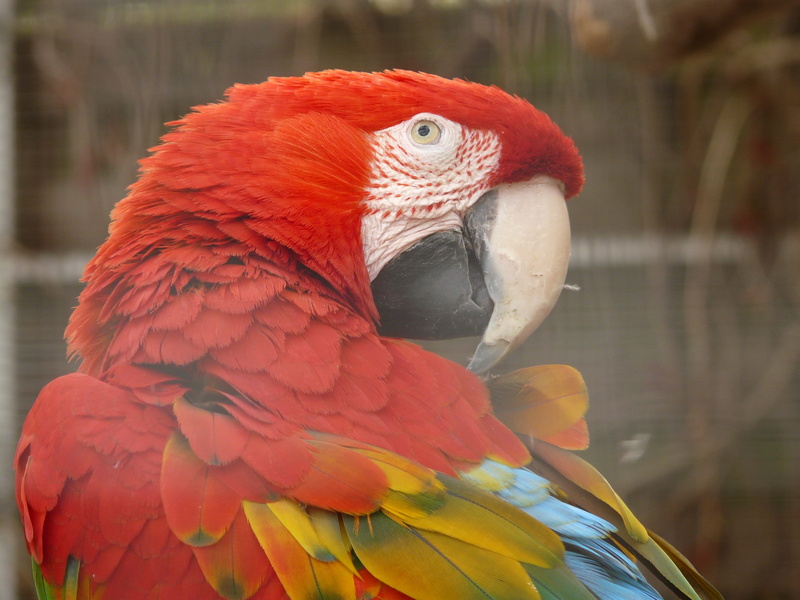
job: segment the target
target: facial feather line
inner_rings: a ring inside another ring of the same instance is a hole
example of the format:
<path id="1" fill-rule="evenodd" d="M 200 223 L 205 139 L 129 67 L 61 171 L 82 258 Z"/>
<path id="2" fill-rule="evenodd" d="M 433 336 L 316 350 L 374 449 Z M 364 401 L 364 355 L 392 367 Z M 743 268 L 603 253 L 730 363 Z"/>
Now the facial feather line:
<path id="1" fill-rule="evenodd" d="M 463 215 L 489 187 L 490 176 L 500 161 L 500 143 L 496 134 L 490 131 L 469 129 L 438 115 L 423 112 L 406 121 L 372 134 L 375 153 L 366 199 L 367 208 L 361 231 L 366 263 L 372 280 L 386 263 L 417 241 L 433 233 L 461 227 Z M 441 136 L 437 144 L 422 147 L 412 141 L 409 134 L 411 128 L 422 120 L 431 121 L 441 128 Z"/>

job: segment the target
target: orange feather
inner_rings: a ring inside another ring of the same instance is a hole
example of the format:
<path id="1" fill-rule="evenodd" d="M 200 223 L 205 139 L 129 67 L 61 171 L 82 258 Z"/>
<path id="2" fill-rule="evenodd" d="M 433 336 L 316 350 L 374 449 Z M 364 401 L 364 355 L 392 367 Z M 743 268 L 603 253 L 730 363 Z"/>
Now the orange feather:
<path id="1" fill-rule="evenodd" d="M 583 418 L 588 408 L 588 392 L 583 379 L 578 371 L 565 365 L 541 365 L 518 370 L 489 380 L 488 385 L 497 417 L 511 429 L 521 435 L 541 439 L 568 449 L 585 449 L 588 445 L 588 430 Z"/>

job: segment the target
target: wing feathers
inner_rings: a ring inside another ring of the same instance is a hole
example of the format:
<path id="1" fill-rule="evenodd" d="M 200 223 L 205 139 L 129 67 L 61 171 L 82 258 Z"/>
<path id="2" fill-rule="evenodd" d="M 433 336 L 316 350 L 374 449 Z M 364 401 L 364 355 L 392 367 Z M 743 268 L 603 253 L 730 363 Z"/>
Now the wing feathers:
<path id="1" fill-rule="evenodd" d="M 539 600 L 539 595 L 518 562 L 441 534 L 425 532 L 405 526 L 382 513 L 376 513 L 367 518 L 344 517 L 345 528 L 358 558 L 373 575 L 400 591 L 419 600 L 440 600 L 444 598 L 458 598 L 462 600 Z"/>
<path id="2" fill-rule="evenodd" d="M 649 530 L 650 537 L 653 543 L 650 547 L 653 551 L 649 552 L 644 551 L 640 552 L 642 559 L 653 565 L 660 573 L 669 573 L 671 568 L 677 566 L 683 576 L 691 583 L 689 587 L 683 586 L 681 579 L 676 573 L 667 578 L 671 585 L 677 588 L 689 598 L 702 598 L 710 600 L 723 600 L 721 595 L 693 566 L 684 556 L 665 540 Z M 661 552 L 655 551 L 653 545 L 657 547 Z M 696 591 L 698 596 L 693 595 L 691 591 Z M 664 565 L 663 557 L 668 559 Z"/>
<path id="3" fill-rule="evenodd" d="M 320 542 L 332 556 L 355 575 L 357 571 L 353 561 L 350 544 L 346 542 L 341 521 L 337 513 L 307 506 L 307 512 Z"/>
<path id="4" fill-rule="evenodd" d="M 694 568 L 686 559 L 660 538 L 645 529 L 616 494 L 605 479 L 590 465 L 576 456 L 559 448 L 543 443 L 538 443 L 533 448 L 534 468 L 566 491 L 573 502 L 617 526 L 616 537 L 634 554 L 652 567 L 655 574 L 680 595 L 691 600 L 721 600 L 721 596 Z"/>
<path id="5" fill-rule="evenodd" d="M 296 600 L 356 600 L 353 573 L 345 565 L 334 560 L 331 553 L 323 553 L 328 560 L 320 560 L 309 553 L 306 545 L 313 545 L 315 554 L 322 549 L 320 541 L 307 518 L 299 515 L 300 507 L 290 508 L 288 503 L 280 502 L 271 504 L 245 503 L 244 510 L 253 531 L 291 599 Z M 288 529 L 284 524 L 287 520 L 291 523 L 293 530 Z M 306 546 L 294 534 L 299 533 Z"/>
<path id="6" fill-rule="evenodd" d="M 287 499 L 282 499 L 266 504 L 260 504 L 249 502 L 244 503 L 245 513 L 255 532 L 258 528 L 253 524 L 263 520 L 274 522 L 271 516 L 263 511 L 268 510 L 312 558 L 329 563 L 335 559 L 334 554 L 328 550 L 316 530 L 308 512 L 297 503 Z"/>
<path id="7" fill-rule="evenodd" d="M 128 391 L 82 376 L 66 377 L 56 385 L 70 399 L 49 413 L 45 408 L 53 388 L 44 393 L 42 422 L 55 432 L 61 419 L 73 419 L 74 440 L 52 434 L 45 458 L 29 459 L 36 451 L 26 430 L 17 455 L 18 495 L 30 549 L 39 562 L 38 594 L 54 600 L 120 595 L 124 582 L 138 577 L 137 588 L 202 598 L 213 589 L 226 600 L 275 600 L 285 593 L 293 600 L 354 600 L 364 598 L 435 600 L 589 600 L 595 596 L 579 580 L 601 565 L 591 557 L 593 537 L 545 506 L 547 502 L 566 508 L 559 490 L 521 468 L 488 462 L 456 479 L 386 450 L 337 435 L 306 432 L 236 396 L 230 384 L 207 382 L 207 397 L 183 386 L 175 379 L 142 367 L 112 370 L 108 376 Z M 686 599 L 719 600 L 718 596 L 675 550 L 647 532 L 593 467 L 556 446 L 538 441 L 533 450 L 537 466 L 580 504 L 583 499 L 619 529 L 619 540 L 650 564 Z M 564 387 L 532 384 L 528 372 L 522 388 L 511 380 L 512 397 L 505 405 L 550 418 L 549 428 L 536 430 L 551 437 L 581 421 L 586 399 L 568 370 Z M 136 458 L 134 477 L 121 480 L 112 475 L 120 461 Z M 158 584 L 164 573 L 181 573 L 169 586 Z M 577 553 L 569 541 L 571 535 L 585 546 Z M 120 435 L 132 438 L 121 455 Z M 477 434 L 472 437 L 480 447 L 488 444 Z M 612 526 L 597 532 L 606 539 Z M 612 589 L 598 584 L 592 591 Z"/>
<path id="8" fill-rule="evenodd" d="M 184 397 L 180 397 L 173 403 L 173 410 L 178 420 L 182 432 L 199 458 L 211 465 L 217 465 L 226 464 L 240 457 L 251 435 L 248 431 L 232 418 L 226 414 L 213 410 L 206 410 L 191 403 Z"/>
<path id="9" fill-rule="evenodd" d="M 564 558 L 564 547 L 557 535 L 534 519 L 491 494 L 483 492 L 457 479 L 441 476 L 447 483 L 447 496 L 440 508 L 423 517 L 404 518 L 405 525 L 449 535 L 462 541 L 523 562 L 549 568 L 561 564 Z"/>
<path id="10" fill-rule="evenodd" d="M 534 449 L 536 455 L 542 458 L 559 471 L 572 482 L 599 499 L 609 506 L 622 518 L 626 530 L 636 541 L 645 542 L 649 537 L 647 531 L 613 489 L 604 477 L 586 461 L 571 453 L 545 443 L 537 443 Z"/>
<path id="11" fill-rule="evenodd" d="M 352 556 L 379 580 L 409 596 L 421 600 L 455 597 L 466 599 L 501 600 L 539 599 L 536 586 L 525 570 L 530 564 L 546 571 L 564 566 L 564 546 L 555 534 L 532 518 L 492 495 L 462 481 L 435 473 L 397 455 L 362 444 L 338 439 L 348 447 L 337 446 L 335 436 L 321 435 L 313 444 L 319 454 L 349 458 L 353 470 L 352 456 L 378 467 L 383 475 L 384 492 L 374 497 L 374 510 L 361 515 L 335 513 L 287 499 L 266 503 L 244 502 L 245 514 L 261 545 L 275 566 L 276 571 L 293 599 L 350 598 L 353 593 L 353 576 L 357 571 Z"/>
<path id="12" fill-rule="evenodd" d="M 307 475 L 299 485 L 287 491 L 288 495 L 304 503 L 326 509 L 354 514 L 364 514 L 377 509 L 387 489 L 386 478 L 380 468 L 359 453 L 337 445 L 311 440 L 308 445 L 312 454 L 312 467 Z"/>

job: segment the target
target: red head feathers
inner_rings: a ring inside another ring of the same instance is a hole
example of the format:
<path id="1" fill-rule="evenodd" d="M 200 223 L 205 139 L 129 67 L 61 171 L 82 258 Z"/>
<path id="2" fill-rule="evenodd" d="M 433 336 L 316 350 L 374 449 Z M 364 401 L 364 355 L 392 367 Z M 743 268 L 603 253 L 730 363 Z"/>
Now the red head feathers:
<path id="1" fill-rule="evenodd" d="M 480 132 L 477 150 L 499 153 L 484 160 L 487 171 L 470 183 L 470 198 L 460 211 L 476 201 L 479 194 L 498 184 L 528 180 L 535 175 L 545 175 L 561 182 L 567 198 L 578 193 L 583 181 L 581 160 L 573 144 L 545 115 L 521 99 L 492 87 L 405 71 L 392 71 L 376 74 L 329 71 L 293 78 L 273 78 L 259 85 L 237 85 L 230 89 L 225 102 L 203 106 L 171 125 L 176 126 L 141 164 L 140 178 L 113 212 L 110 236 L 86 271 L 87 286 L 68 332 L 71 352 L 89 358 L 94 365 L 107 364 L 108 339 L 125 335 L 116 330 L 138 312 L 144 296 L 157 304 L 176 292 L 175 285 L 189 273 L 214 271 L 223 265 L 256 257 L 275 263 L 293 261 L 324 281 L 330 292 L 369 320 L 375 318 L 361 236 L 397 236 L 395 232 L 364 233 L 362 220 L 384 183 L 376 183 L 376 156 L 388 151 L 376 144 L 375 133 L 398 125 L 421 113 L 436 115 L 459 136 Z M 426 192 L 458 170 L 463 178 L 473 177 L 473 162 L 457 156 L 439 172 L 429 172 Z M 421 206 L 430 212 L 466 187 L 460 186 Z M 395 253 L 415 240 L 399 236 L 399 240 L 377 239 Z M 390 256 L 367 257 L 373 277 Z M 402 214 L 405 195 L 384 214 Z"/>

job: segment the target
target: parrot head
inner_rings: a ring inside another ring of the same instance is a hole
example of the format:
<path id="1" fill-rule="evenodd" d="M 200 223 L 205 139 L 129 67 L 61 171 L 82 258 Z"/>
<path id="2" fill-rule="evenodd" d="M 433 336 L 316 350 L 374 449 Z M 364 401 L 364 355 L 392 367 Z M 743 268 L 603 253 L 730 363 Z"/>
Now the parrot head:
<path id="1" fill-rule="evenodd" d="M 293 78 L 272 78 L 262 84 L 233 86 L 224 102 L 199 107 L 178 122 L 141 165 L 140 178 L 113 211 L 109 238 L 87 270 L 87 288 L 81 302 L 108 303 L 112 288 L 145 258 L 161 253 L 188 270 L 259 255 L 292 263 L 327 286 L 331 294 L 374 323 L 383 335 L 431 339 L 483 334 L 469 368 L 483 373 L 519 344 L 541 323 L 553 306 L 563 286 L 569 254 L 569 224 L 564 200 L 579 193 L 583 180 L 582 162 L 574 145 L 542 111 L 498 88 L 407 71 L 364 73 L 326 71 Z M 106 305 L 83 318 L 112 322 Z M 93 351 L 73 335 L 71 350 L 85 356 Z"/>

